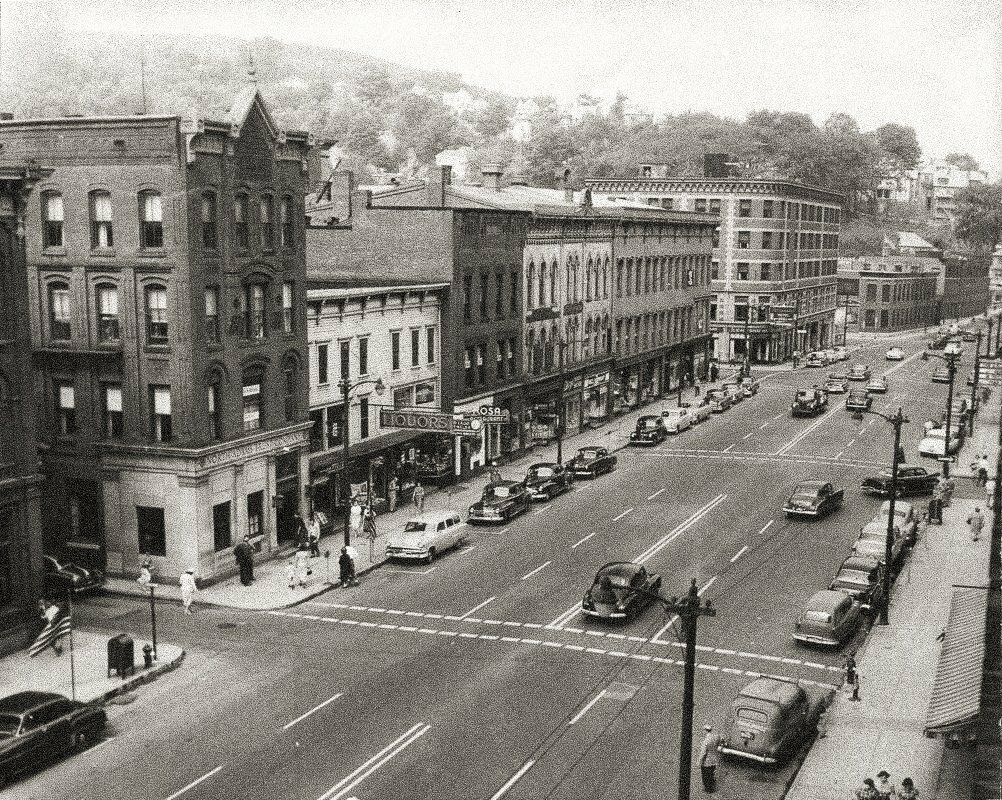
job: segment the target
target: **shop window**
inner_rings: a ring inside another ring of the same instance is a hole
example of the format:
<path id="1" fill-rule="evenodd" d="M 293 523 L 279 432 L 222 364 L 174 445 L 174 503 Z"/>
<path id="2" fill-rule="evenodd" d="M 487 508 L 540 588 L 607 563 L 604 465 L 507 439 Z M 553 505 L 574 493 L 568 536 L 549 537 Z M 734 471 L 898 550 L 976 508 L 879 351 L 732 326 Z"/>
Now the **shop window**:
<path id="1" fill-rule="evenodd" d="M 90 229 L 91 249 L 111 248 L 114 244 L 111 194 L 106 191 L 94 191 L 89 193 Z"/>
<path id="2" fill-rule="evenodd" d="M 163 223 L 162 200 L 161 196 L 158 192 L 144 191 L 139 194 L 140 226 L 140 248 L 145 249 L 158 249 L 163 247 Z"/>
<path id="3" fill-rule="evenodd" d="M 221 384 L 218 378 L 206 387 L 207 391 L 207 407 L 209 426 L 209 440 L 219 440 L 223 439 L 222 417 L 221 394 Z"/>
<path id="4" fill-rule="evenodd" d="M 364 376 L 368 374 L 368 337 L 359 337 L 358 342 L 359 359 L 358 357 L 359 366 L 358 370 L 360 376 Z"/>
<path id="5" fill-rule="evenodd" d="M 122 389 L 121 384 L 115 383 L 102 384 L 102 391 L 103 433 L 106 438 L 118 438 L 122 436 L 124 431 L 124 423 Z"/>
<path id="6" fill-rule="evenodd" d="M 166 557 L 166 537 L 164 508 L 160 507 L 136 506 L 136 511 L 139 553 L 143 555 Z"/>
<path id="7" fill-rule="evenodd" d="M 254 538 L 263 535 L 264 531 L 264 502 L 263 491 L 257 491 L 246 495 L 247 536 Z"/>
<path id="8" fill-rule="evenodd" d="M 231 505 L 230 500 L 213 505 L 213 521 L 214 549 L 216 553 L 228 549 L 232 544 L 231 519 Z"/>
<path id="9" fill-rule="evenodd" d="M 237 247 L 240 251 L 249 249 L 249 197 L 245 194 L 237 194 L 234 200 L 234 229 Z"/>
<path id="10" fill-rule="evenodd" d="M 203 248 L 210 250 L 216 250 L 218 246 L 217 213 L 217 200 L 214 192 L 204 192 L 201 198 L 201 227 Z"/>
<path id="11" fill-rule="evenodd" d="M 312 454 L 324 450 L 324 432 L 323 411 L 319 409 L 309 411 L 309 418 L 311 425 L 309 436 L 309 450 Z"/>
<path id="12" fill-rule="evenodd" d="M 411 329 L 411 367 L 417 367 L 420 365 L 420 329 Z"/>
<path id="13" fill-rule="evenodd" d="M 61 435 L 72 435 L 76 433 L 77 427 L 75 412 L 75 387 L 71 381 L 57 380 L 54 384 L 58 430 Z"/>
<path id="14" fill-rule="evenodd" d="M 145 291 L 147 327 L 147 342 L 153 344 L 165 344 L 168 340 L 168 332 L 167 291 L 165 286 L 148 286 Z"/>
<path id="15" fill-rule="evenodd" d="M 157 442 L 170 442 L 172 438 L 172 408 L 170 387 L 165 385 L 151 385 L 149 389 L 150 393 L 151 419 L 151 438 Z"/>
<path id="16" fill-rule="evenodd" d="M 369 400 L 364 398 L 359 400 L 359 423 L 360 439 L 365 439 L 369 437 Z"/>
<path id="17" fill-rule="evenodd" d="M 242 407 L 243 431 L 259 430 L 263 425 L 263 407 L 262 376 L 259 372 L 244 377 L 242 388 Z"/>
<path id="18" fill-rule="evenodd" d="M 98 339 L 102 342 L 116 342 L 120 340 L 120 330 L 118 296 L 118 288 L 111 284 L 102 284 L 97 287 L 98 325 Z"/>
<path id="19" fill-rule="evenodd" d="M 51 283 L 48 288 L 49 310 L 50 336 L 52 340 L 67 341 L 71 339 L 71 306 L 69 285 L 64 282 Z"/>
<path id="20" fill-rule="evenodd" d="M 42 248 L 63 247 L 64 208 L 62 195 L 56 192 L 46 192 L 41 195 L 42 237 Z"/>
<path id="21" fill-rule="evenodd" d="M 393 390 L 393 400 L 394 408 L 399 409 L 410 408 L 413 404 L 413 398 L 414 394 L 413 387 L 405 387 Z"/>
<path id="22" fill-rule="evenodd" d="M 436 401 L 436 395 L 435 384 L 430 381 L 425 383 L 420 383 L 415 386 L 415 403 L 417 406 L 434 404 Z"/>

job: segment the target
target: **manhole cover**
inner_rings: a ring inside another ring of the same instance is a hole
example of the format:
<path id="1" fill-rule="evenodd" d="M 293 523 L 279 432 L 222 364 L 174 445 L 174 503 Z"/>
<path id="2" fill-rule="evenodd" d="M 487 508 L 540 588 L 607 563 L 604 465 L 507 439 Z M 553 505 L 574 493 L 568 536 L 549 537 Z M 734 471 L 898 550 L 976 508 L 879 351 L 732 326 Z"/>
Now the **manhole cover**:
<path id="1" fill-rule="evenodd" d="M 236 623 L 230 622 L 223 622 L 218 624 L 218 628 L 223 629 L 233 629 L 238 627 Z"/>

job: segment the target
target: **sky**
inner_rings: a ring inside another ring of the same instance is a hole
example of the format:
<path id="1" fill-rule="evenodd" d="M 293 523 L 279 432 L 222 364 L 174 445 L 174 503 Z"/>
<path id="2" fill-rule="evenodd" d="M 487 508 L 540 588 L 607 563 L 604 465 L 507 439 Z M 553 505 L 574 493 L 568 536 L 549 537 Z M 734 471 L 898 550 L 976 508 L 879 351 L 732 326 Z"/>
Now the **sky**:
<path id="1" fill-rule="evenodd" d="M 607 98 L 622 90 L 637 107 L 658 114 L 698 110 L 742 118 L 750 111 L 763 108 L 807 112 L 820 124 L 833 112 L 849 112 L 866 131 L 891 121 L 915 127 L 925 155 L 936 157 L 951 151 L 969 151 L 997 181 L 1002 173 L 1002 12 L 998 2 L 971 0 L 414 0 L 142 0 L 56 0 L 68 28 L 151 34 L 151 29 L 172 33 L 217 34 L 247 38 L 262 36 L 359 51 L 412 67 L 456 71 L 468 82 L 520 96 L 549 94 L 568 101 L 585 92 Z M 34 0 L 5 0 L 2 7 L 24 12 Z"/>

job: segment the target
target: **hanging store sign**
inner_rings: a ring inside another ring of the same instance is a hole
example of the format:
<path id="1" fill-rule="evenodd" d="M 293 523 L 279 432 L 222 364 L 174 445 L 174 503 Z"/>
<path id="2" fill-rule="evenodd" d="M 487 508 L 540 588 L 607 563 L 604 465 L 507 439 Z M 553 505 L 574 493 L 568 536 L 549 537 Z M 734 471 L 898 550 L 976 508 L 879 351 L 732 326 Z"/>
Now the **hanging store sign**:
<path id="1" fill-rule="evenodd" d="M 380 408 L 380 426 L 382 427 L 424 430 L 431 432 L 451 433 L 453 429 L 453 414 L 446 412 L 418 411 Z"/>

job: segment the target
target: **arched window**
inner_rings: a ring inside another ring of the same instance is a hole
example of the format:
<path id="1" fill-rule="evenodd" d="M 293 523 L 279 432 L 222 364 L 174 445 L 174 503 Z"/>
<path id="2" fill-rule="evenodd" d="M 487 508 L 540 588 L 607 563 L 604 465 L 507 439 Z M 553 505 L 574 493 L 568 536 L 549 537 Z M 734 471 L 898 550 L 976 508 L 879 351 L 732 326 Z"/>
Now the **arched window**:
<path id="1" fill-rule="evenodd" d="M 557 279 L 558 263 L 555 259 L 551 266 L 550 283 L 550 305 L 558 305 L 557 286 Z"/>
<path id="2" fill-rule="evenodd" d="M 546 291 L 547 275 L 548 268 L 545 259 L 540 265 L 538 294 L 539 300 L 539 306 L 543 306 L 547 305 L 545 291 Z"/>
<path id="3" fill-rule="evenodd" d="M 214 192 L 208 191 L 202 194 L 200 211 L 201 215 L 202 241 L 204 249 L 214 250 L 218 248 L 217 211 L 217 198 Z"/>
<path id="4" fill-rule="evenodd" d="M 245 288 L 245 325 L 246 337 L 252 339 L 263 339 L 267 334 L 266 306 L 267 284 L 260 282 L 248 284 Z"/>
<path id="5" fill-rule="evenodd" d="M 534 262 L 530 260 L 527 270 L 527 277 L 526 281 L 527 291 L 527 298 L 526 307 L 531 310 L 535 305 L 535 283 L 536 271 Z"/>
<path id="6" fill-rule="evenodd" d="M 273 200 L 272 196 L 267 194 L 261 196 L 259 203 L 259 223 L 260 245 L 263 250 L 270 250 L 274 249 L 274 221 Z"/>
<path id="7" fill-rule="evenodd" d="M 91 191 L 89 195 L 90 229 L 91 247 L 93 249 L 112 247 L 114 243 L 113 236 L 111 195 L 106 191 Z"/>
<path id="8" fill-rule="evenodd" d="M 259 429 L 264 426 L 265 409 L 263 403 L 263 391 L 264 373 L 262 368 L 253 368 L 245 371 L 242 378 L 243 422 L 243 431 L 250 431 Z"/>
<path id="9" fill-rule="evenodd" d="M 48 285 L 49 316 L 49 333 L 51 339 L 61 341 L 69 341 L 71 337 L 71 306 L 69 285 L 65 282 L 53 282 Z"/>
<path id="10" fill-rule="evenodd" d="M 155 249 L 163 247 L 163 220 L 162 199 L 160 193 L 155 191 L 143 191 L 139 195 L 140 245 L 142 249 Z"/>
<path id="11" fill-rule="evenodd" d="M 146 288 L 145 293 L 147 328 L 147 342 L 155 344 L 167 344 L 169 329 L 167 303 L 167 290 L 165 286 L 159 285 L 151 285 Z"/>
<path id="12" fill-rule="evenodd" d="M 237 194 L 234 199 L 234 205 L 233 209 L 234 217 L 234 229 L 237 248 L 241 250 L 247 250 L 249 247 L 249 199 L 247 194 Z"/>

